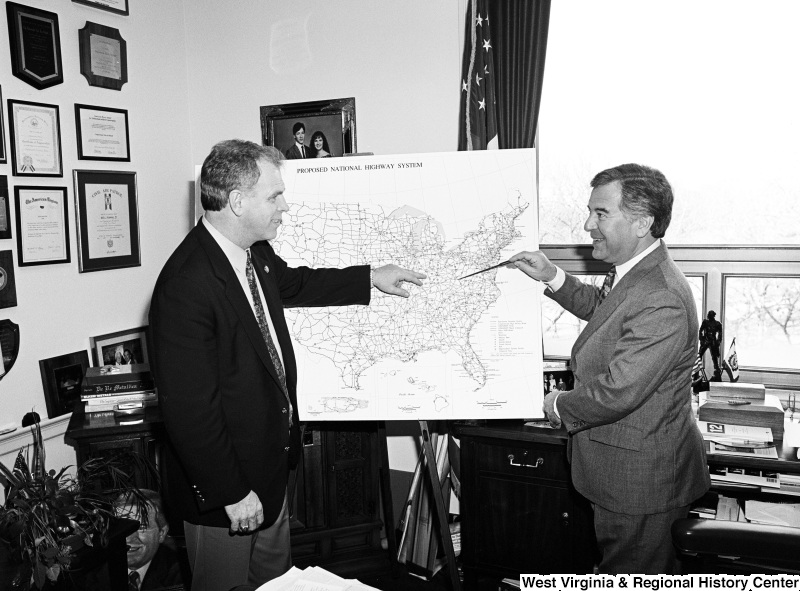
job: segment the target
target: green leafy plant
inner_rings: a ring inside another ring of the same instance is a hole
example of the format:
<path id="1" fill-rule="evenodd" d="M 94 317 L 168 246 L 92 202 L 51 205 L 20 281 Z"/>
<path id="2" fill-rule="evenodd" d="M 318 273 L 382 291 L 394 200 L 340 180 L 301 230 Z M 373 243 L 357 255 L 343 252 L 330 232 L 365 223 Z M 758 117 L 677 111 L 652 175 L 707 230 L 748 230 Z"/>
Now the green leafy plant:
<path id="1" fill-rule="evenodd" d="M 147 500 L 134 482 L 135 472 L 153 474 L 152 466 L 137 454 L 129 452 L 107 457 L 89 459 L 78 467 L 74 476 L 67 472 L 69 466 L 57 471 L 45 469 L 45 454 L 39 423 L 30 426 L 33 436 L 32 459 L 29 464 L 21 450 L 11 470 L 0 462 L 0 481 L 6 489 L 6 499 L 0 510 L 0 543 L 6 545 L 16 569 L 12 583 L 12 589 L 27 590 L 33 586 L 41 590 L 48 580 L 54 582 L 70 569 L 77 552 L 86 546 L 107 545 L 110 522 L 115 516 L 115 501 L 121 497 L 134 499 L 145 523 L 147 519 Z"/>

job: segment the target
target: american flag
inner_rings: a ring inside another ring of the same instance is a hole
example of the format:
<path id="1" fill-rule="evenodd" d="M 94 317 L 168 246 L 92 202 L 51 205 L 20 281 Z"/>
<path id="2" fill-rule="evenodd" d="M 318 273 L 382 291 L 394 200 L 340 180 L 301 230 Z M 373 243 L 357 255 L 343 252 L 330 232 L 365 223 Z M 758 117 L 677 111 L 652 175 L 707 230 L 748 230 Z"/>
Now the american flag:
<path id="1" fill-rule="evenodd" d="M 702 358 L 698 355 L 693 368 L 692 371 L 692 376 L 695 377 L 699 372 L 704 370 L 704 364 Z"/>
<path id="2" fill-rule="evenodd" d="M 12 470 L 15 476 L 18 472 L 20 477 L 25 476 L 29 476 L 30 474 L 28 466 L 23 449 L 20 449 L 16 459 Z"/>
<path id="3" fill-rule="evenodd" d="M 728 350 L 727 356 L 723 361 L 723 365 L 728 375 L 731 382 L 737 382 L 740 376 L 739 371 L 738 358 L 735 345 L 736 340 L 734 337 Z"/>
<path id="4" fill-rule="evenodd" d="M 495 99 L 494 60 L 488 16 L 488 0 L 469 0 L 461 83 L 461 97 L 459 123 L 459 150 L 481 150 L 498 148 L 496 103 Z"/>

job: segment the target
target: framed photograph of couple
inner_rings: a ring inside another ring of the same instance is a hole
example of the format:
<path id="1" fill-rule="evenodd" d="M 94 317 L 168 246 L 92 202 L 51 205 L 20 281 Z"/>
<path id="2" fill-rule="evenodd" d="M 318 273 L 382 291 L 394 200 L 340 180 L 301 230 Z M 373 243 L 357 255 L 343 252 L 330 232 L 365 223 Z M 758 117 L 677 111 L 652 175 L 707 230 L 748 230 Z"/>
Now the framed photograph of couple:
<path id="1" fill-rule="evenodd" d="M 356 153 L 356 132 L 355 97 L 267 106 L 260 106 L 262 134 L 262 144 L 276 147 L 289 159 L 324 157 L 336 157 Z"/>
<path id="2" fill-rule="evenodd" d="M 73 406 L 80 398 L 82 380 L 89 365 L 88 353 L 84 350 L 39 361 L 40 368 L 47 410 L 48 418 L 52 418 L 72 412 Z"/>
<path id="3" fill-rule="evenodd" d="M 74 175 L 77 227 L 79 251 L 79 273 L 137 266 L 141 265 L 136 178 L 136 172 L 74 170 Z"/>
<path id="4" fill-rule="evenodd" d="M 91 337 L 90 342 L 94 366 L 98 367 L 104 365 L 123 365 L 149 363 L 147 340 L 147 326 L 135 328 Z"/>

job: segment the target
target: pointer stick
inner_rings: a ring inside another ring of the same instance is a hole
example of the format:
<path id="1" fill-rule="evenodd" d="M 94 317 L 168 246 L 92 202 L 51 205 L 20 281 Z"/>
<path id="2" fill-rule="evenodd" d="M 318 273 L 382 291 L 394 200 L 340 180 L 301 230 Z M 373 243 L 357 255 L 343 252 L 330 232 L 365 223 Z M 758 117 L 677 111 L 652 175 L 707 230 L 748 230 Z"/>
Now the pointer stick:
<path id="1" fill-rule="evenodd" d="M 464 276 L 459 278 L 459 280 L 466 278 L 492 270 L 509 264 L 513 261 L 508 260 L 481 270 L 475 272 Z"/>

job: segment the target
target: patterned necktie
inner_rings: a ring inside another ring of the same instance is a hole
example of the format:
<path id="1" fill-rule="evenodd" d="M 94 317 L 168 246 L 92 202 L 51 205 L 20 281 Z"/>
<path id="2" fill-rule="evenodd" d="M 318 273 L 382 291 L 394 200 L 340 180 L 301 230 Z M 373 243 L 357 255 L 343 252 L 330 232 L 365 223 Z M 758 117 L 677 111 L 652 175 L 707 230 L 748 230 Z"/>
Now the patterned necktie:
<path id="1" fill-rule="evenodd" d="M 291 430 L 292 424 L 293 407 L 289 397 L 284 368 L 270 333 L 265 313 L 256 283 L 256 279 L 251 257 L 250 249 L 247 249 L 247 253 L 246 276 L 253 300 L 254 307 L 257 321 L 268 350 L 269 354 L 279 378 L 280 384 L 288 405 L 289 411 L 288 423 Z"/>
<path id="2" fill-rule="evenodd" d="M 138 572 L 134 570 L 129 573 L 128 580 L 128 591 L 139 591 L 139 586 L 140 576 Z"/>
<path id="3" fill-rule="evenodd" d="M 611 290 L 613 286 L 616 274 L 616 270 L 614 266 L 612 266 L 606 275 L 602 286 L 600 292 L 600 296 L 601 302 L 607 297 Z"/>

